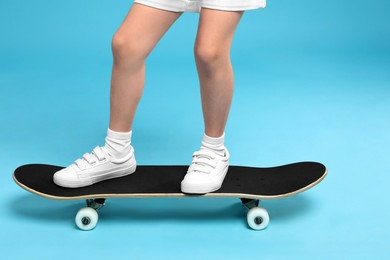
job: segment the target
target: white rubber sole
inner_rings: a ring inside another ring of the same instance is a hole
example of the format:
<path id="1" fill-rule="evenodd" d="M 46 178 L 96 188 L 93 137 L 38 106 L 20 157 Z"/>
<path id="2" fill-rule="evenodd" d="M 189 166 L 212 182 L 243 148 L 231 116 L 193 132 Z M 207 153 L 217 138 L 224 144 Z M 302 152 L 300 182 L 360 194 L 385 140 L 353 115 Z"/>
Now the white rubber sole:
<path id="1" fill-rule="evenodd" d="M 199 184 L 187 183 L 181 183 L 181 190 L 183 193 L 194 194 L 204 194 L 212 192 L 219 190 L 222 186 L 223 180 L 224 180 L 228 170 L 228 166 L 222 171 L 224 171 L 222 175 L 222 181 L 211 183 L 212 182 Z"/>
<path id="2" fill-rule="evenodd" d="M 183 185 L 181 186 L 181 190 L 183 193 L 192 194 L 205 194 L 211 192 L 213 192 L 221 188 L 222 185 L 215 187 L 214 186 L 210 187 L 205 187 L 204 185 L 200 186 L 192 185 Z"/>
<path id="3" fill-rule="evenodd" d="M 94 176 L 77 181 L 72 181 L 56 180 L 56 178 L 53 178 L 54 183 L 59 186 L 67 188 L 77 188 L 89 186 L 102 181 L 110 179 L 123 177 L 131 174 L 135 172 L 136 168 L 136 164 L 135 164 L 131 166 L 131 167 L 123 169 L 117 172 L 104 174 L 100 174 L 99 176 Z"/>

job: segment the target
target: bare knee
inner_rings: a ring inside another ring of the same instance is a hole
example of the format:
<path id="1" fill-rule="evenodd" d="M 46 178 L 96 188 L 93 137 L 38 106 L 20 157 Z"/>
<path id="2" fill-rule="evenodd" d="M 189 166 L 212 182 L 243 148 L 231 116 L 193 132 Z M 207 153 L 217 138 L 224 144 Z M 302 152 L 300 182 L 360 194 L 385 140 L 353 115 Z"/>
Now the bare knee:
<path id="1" fill-rule="evenodd" d="M 194 47 L 194 55 L 196 60 L 204 64 L 210 64 L 215 63 L 222 59 L 230 57 L 229 56 L 229 52 L 230 51 L 225 48 L 216 46 L 215 45 L 196 43 Z"/>
<path id="2" fill-rule="evenodd" d="M 132 37 L 126 36 L 118 32 L 113 35 L 111 47 L 115 63 L 120 64 L 127 64 L 132 63 L 143 62 L 146 58 L 148 54 L 147 53 L 143 46 L 136 42 L 138 41 Z"/>

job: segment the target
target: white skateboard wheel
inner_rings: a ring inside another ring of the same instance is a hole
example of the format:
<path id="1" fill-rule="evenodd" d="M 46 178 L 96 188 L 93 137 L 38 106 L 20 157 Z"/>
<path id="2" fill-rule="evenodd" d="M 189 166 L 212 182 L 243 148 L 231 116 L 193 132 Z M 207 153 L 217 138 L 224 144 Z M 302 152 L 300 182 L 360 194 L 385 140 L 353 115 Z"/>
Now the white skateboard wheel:
<path id="1" fill-rule="evenodd" d="M 269 217 L 268 213 L 266 210 L 266 209 L 258 207 L 253 207 L 248 211 L 247 218 L 248 225 L 253 229 L 256 230 L 260 230 L 265 229 L 268 225 L 270 220 Z"/>
<path id="2" fill-rule="evenodd" d="M 83 207 L 85 208 L 81 208 L 76 215 L 75 220 L 75 222 L 78 228 L 80 228 L 82 230 L 89 230 L 94 229 L 98 221 L 98 214 L 95 209 L 88 207 Z"/>

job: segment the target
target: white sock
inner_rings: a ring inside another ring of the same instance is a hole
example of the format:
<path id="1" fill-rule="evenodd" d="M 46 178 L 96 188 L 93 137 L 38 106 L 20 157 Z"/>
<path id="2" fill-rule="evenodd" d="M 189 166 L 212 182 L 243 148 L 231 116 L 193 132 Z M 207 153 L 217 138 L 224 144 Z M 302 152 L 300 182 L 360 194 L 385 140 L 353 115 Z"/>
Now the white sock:
<path id="1" fill-rule="evenodd" d="M 129 132 L 117 132 L 112 130 L 108 128 L 107 133 L 107 137 L 106 135 L 104 149 L 113 157 L 117 159 L 123 158 L 125 156 L 130 152 L 131 148 L 131 142 L 132 130 Z"/>
<path id="2" fill-rule="evenodd" d="M 216 153 L 221 156 L 223 156 L 225 155 L 225 151 L 224 140 L 225 133 L 223 133 L 223 135 L 219 137 L 211 137 L 207 136 L 204 132 L 204 134 L 201 147 L 200 149 L 207 149 L 212 151 Z"/>

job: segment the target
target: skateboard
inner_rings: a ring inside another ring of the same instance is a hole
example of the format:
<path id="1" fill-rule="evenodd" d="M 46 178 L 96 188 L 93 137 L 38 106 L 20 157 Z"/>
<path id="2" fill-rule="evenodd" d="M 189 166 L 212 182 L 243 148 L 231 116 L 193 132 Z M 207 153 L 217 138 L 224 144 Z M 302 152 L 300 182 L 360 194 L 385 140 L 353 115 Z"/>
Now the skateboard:
<path id="1" fill-rule="evenodd" d="M 183 194 L 180 189 L 180 184 L 188 169 L 188 165 L 138 165 L 135 173 L 123 177 L 106 180 L 89 186 L 78 188 L 65 188 L 55 185 L 52 179 L 54 173 L 64 168 L 60 166 L 41 164 L 31 164 L 23 165 L 14 170 L 13 180 L 20 186 L 31 193 L 47 198 L 61 200 L 86 200 L 87 206 L 80 209 L 77 213 L 75 219 L 76 226 L 82 230 L 89 230 L 94 229 L 98 221 L 98 211 L 104 206 L 107 198 L 128 198 L 175 197 L 179 198 L 194 197 L 232 197 L 239 198 L 243 206 L 248 209 L 247 220 L 249 227 L 255 230 L 261 230 L 267 227 L 270 220 L 268 212 L 259 205 L 260 200 L 277 199 L 294 195 L 313 187 L 324 179 L 327 173 L 326 167 L 322 163 L 312 162 L 300 162 L 274 167 L 265 168 L 242 166 L 230 166 L 221 188 L 217 191 L 204 194 Z"/>

